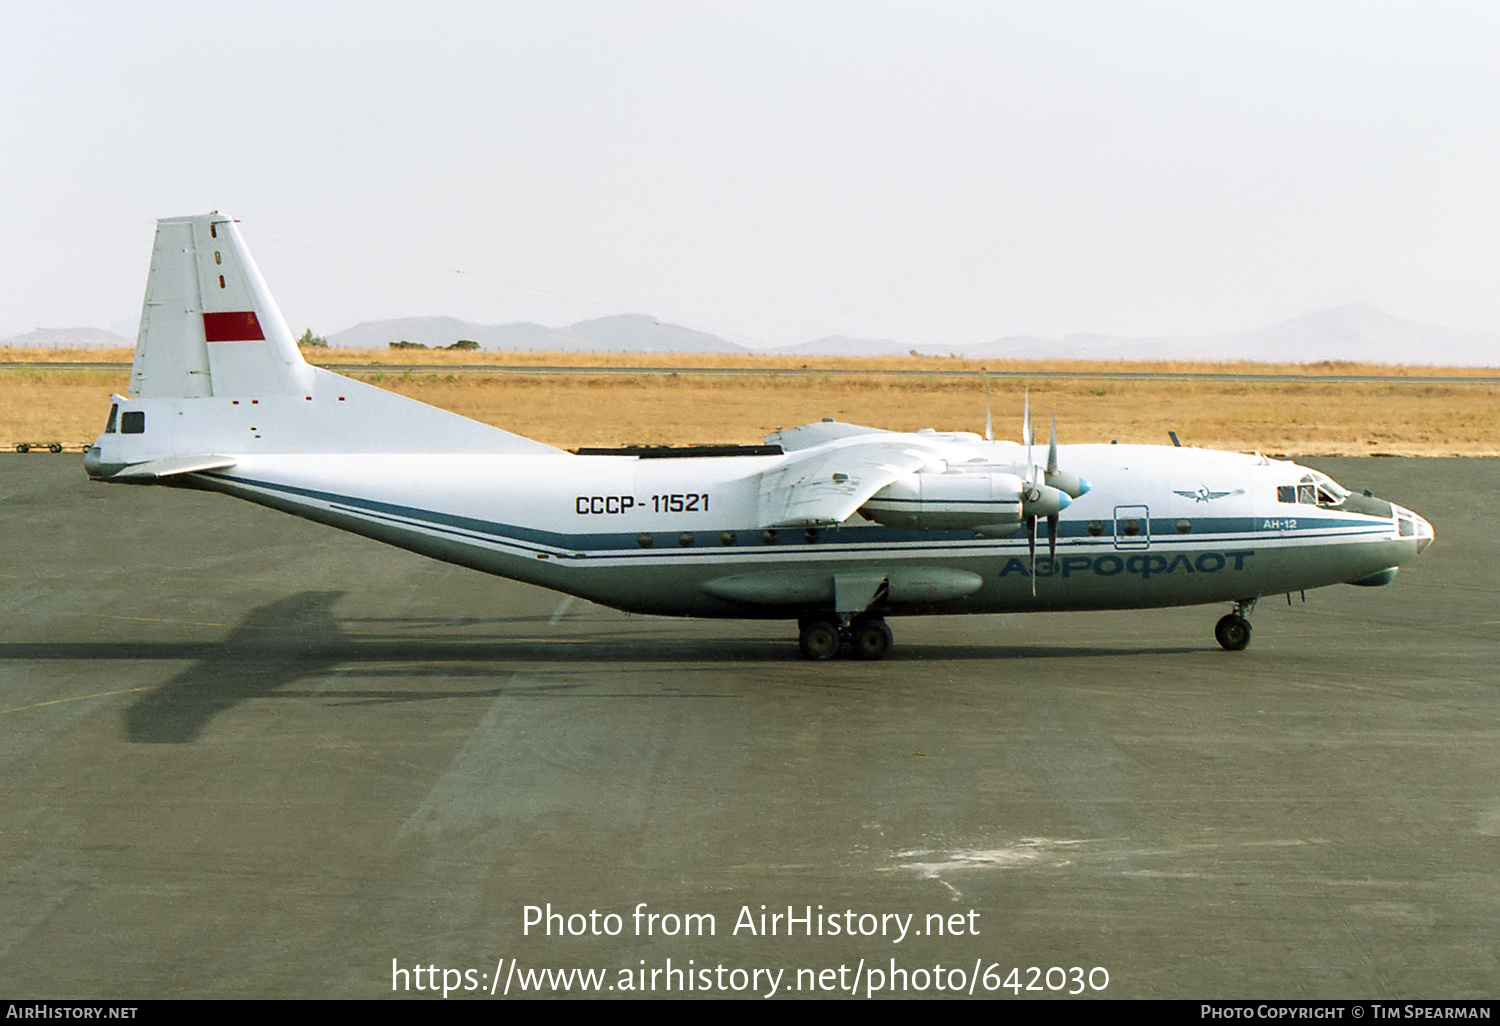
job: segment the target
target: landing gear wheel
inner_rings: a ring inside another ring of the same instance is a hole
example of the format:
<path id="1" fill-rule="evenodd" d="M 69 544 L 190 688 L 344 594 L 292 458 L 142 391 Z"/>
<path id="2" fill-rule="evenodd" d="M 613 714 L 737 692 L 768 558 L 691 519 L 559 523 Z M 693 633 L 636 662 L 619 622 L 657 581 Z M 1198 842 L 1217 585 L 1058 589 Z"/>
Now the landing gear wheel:
<path id="1" fill-rule="evenodd" d="M 819 661 L 829 660 L 837 656 L 842 642 L 839 625 L 833 621 L 821 619 L 799 620 L 799 645 L 801 654 L 804 659 Z"/>
<path id="2" fill-rule="evenodd" d="M 877 660 L 885 658 L 889 653 L 893 643 L 893 633 L 884 620 L 878 617 L 856 621 L 851 630 L 850 639 L 853 652 L 856 657 L 865 660 Z"/>
<path id="3" fill-rule="evenodd" d="M 1241 651 L 1247 647 L 1251 639 L 1251 624 L 1247 619 L 1236 613 L 1229 613 L 1219 620 L 1215 628 L 1215 636 L 1219 644 L 1227 651 Z"/>

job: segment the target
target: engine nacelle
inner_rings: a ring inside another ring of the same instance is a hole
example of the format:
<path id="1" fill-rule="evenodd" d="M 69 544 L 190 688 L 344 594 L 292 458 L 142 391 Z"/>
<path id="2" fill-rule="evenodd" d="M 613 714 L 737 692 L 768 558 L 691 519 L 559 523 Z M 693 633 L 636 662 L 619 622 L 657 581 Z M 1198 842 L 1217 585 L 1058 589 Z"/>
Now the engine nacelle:
<path id="1" fill-rule="evenodd" d="M 1038 484 L 1023 492 L 1021 497 L 1024 516 L 1049 517 L 1058 513 L 1072 502 L 1071 498 L 1064 490 L 1044 484 Z"/>
<path id="2" fill-rule="evenodd" d="M 859 510 L 863 516 L 882 525 L 904 529 L 927 530 L 966 529 L 989 535 L 1013 534 L 1023 523 L 1026 484 L 1015 474 L 960 472 L 944 473 L 913 473 L 896 480 L 876 493 Z M 1056 490 L 1041 486 L 1048 494 Z"/>
<path id="3" fill-rule="evenodd" d="M 1044 479 L 1047 485 L 1058 489 L 1075 500 L 1090 491 L 1091 486 L 1086 479 L 1072 473 L 1057 471 L 1050 471 L 1045 474 Z"/>

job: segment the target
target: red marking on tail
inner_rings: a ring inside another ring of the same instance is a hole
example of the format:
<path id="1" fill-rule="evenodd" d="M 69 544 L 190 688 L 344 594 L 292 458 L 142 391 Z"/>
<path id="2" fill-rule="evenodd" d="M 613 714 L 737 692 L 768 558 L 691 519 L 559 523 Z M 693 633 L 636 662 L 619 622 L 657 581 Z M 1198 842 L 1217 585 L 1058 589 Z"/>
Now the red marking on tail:
<path id="1" fill-rule="evenodd" d="M 211 342 L 265 340 L 254 310 L 242 312 L 226 312 L 204 313 L 203 317 L 206 341 Z"/>

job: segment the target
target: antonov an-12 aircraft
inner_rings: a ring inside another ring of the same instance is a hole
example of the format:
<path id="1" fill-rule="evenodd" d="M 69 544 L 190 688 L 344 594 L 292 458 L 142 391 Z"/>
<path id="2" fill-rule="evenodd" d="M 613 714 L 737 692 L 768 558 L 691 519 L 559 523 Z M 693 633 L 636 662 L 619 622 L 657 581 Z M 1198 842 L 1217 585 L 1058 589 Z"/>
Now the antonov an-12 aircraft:
<path id="1" fill-rule="evenodd" d="M 1260 456 L 1179 447 L 1105 444 L 1061 445 L 1034 446 L 1028 414 L 1020 443 L 955 432 L 896 432 L 829 421 L 772 433 L 764 446 L 563 451 L 306 364 L 231 218 L 215 214 L 162 220 L 158 225 L 128 397 L 114 395 L 106 427 L 84 458 L 88 475 L 102 481 L 170 484 L 218 491 L 452 563 L 542 586 L 623 610 L 675 616 L 796 620 L 805 658 L 883 658 L 893 642 L 886 618 L 899 615 L 1114 609 L 1233 603 L 1214 630 L 1223 649 L 1245 649 L 1256 598 L 1338 584 L 1383 585 L 1433 540 L 1433 528 L 1419 515 L 1369 494 L 1353 494 L 1315 470 Z"/>

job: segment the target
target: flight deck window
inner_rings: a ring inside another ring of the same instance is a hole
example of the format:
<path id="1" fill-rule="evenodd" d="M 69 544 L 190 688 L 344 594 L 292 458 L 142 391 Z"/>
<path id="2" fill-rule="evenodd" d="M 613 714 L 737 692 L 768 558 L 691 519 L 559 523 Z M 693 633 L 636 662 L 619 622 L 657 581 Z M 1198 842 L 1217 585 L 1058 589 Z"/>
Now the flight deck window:
<path id="1" fill-rule="evenodd" d="M 1301 503 L 1312 504 L 1322 507 L 1338 506 L 1350 493 L 1322 474 L 1311 473 L 1303 476 L 1297 488 L 1297 501 Z"/>
<path id="2" fill-rule="evenodd" d="M 144 411 L 125 411 L 121 417 L 121 433 L 128 434 L 140 434 L 145 432 L 145 416 Z"/>
<path id="3" fill-rule="evenodd" d="M 1296 486 L 1288 485 L 1283 486 L 1278 486 L 1277 491 L 1278 501 L 1282 503 L 1294 503 L 1297 501 L 1296 490 Z"/>

